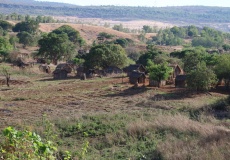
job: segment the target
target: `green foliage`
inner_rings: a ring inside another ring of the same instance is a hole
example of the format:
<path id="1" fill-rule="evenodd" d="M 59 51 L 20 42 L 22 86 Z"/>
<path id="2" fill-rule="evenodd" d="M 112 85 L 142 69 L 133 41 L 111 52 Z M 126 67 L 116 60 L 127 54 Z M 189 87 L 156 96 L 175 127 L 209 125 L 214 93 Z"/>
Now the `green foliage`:
<path id="1" fill-rule="evenodd" d="M 37 21 L 35 22 L 42 23 L 53 23 L 57 21 L 52 18 L 54 17 L 48 16 L 42 16 L 38 15 L 35 20 Z"/>
<path id="2" fill-rule="evenodd" d="M 122 32 L 129 33 L 131 32 L 129 28 L 124 28 L 122 24 L 118 25 L 114 25 L 112 29 Z"/>
<path id="3" fill-rule="evenodd" d="M 12 127 L 8 127 L 3 130 L 3 134 L 4 138 L 2 143 L 0 146 L 0 155 L 1 153 L 3 159 L 51 159 L 55 159 L 54 155 L 57 150 L 57 149 L 51 141 L 42 141 L 41 137 L 35 133 L 27 130 L 19 131 Z"/>
<path id="4" fill-rule="evenodd" d="M 222 46 L 225 51 L 230 51 L 230 44 L 225 44 Z"/>
<path id="5" fill-rule="evenodd" d="M 6 21 L 0 20 L 0 27 L 4 30 L 12 30 L 13 25 Z"/>
<path id="6" fill-rule="evenodd" d="M 174 28 L 173 26 L 170 30 L 174 35 L 175 36 L 182 38 L 185 38 L 186 36 L 186 32 L 187 32 L 186 28 L 174 26 Z"/>
<path id="7" fill-rule="evenodd" d="M 111 38 L 115 37 L 115 35 L 109 34 L 105 32 L 101 32 L 97 35 L 100 37 L 102 37 L 108 39 L 113 39 Z"/>
<path id="8" fill-rule="evenodd" d="M 157 33 L 158 28 L 157 27 L 157 26 L 152 27 L 147 25 L 144 25 L 142 29 L 145 33 Z"/>
<path id="9" fill-rule="evenodd" d="M 29 33 L 31 34 L 35 34 L 37 32 L 39 25 L 39 23 L 34 20 L 27 20 L 29 21 L 25 21 L 17 23 L 13 28 L 13 31 L 16 32 L 20 32 L 24 31 Z"/>
<path id="10" fill-rule="evenodd" d="M 164 45 L 173 45 L 171 46 L 179 45 L 183 44 L 183 42 L 182 38 L 184 38 L 185 32 L 185 30 L 183 29 L 178 29 L 175 27 L 171 29 L 167 29 L 169 28 L 162 30 L 161 28 L 158 32 L 157 36 L 153 38 L 153 42 L 157 43 L 155 44 Z"/>
<path id="11" fill-rule="evenodd" d="M 204 27 L 201 31 L 201 37 L 197 37 L 192 40 L 192 46 L 202 46 L 208 48 L 212 47 L 216 47 L 217 48 L 222 46 L 224 41 L 224 37 L 223 33 L 214 29 L 206 27 Z"/>
<path id="12" fill-rule="evenodd" d="M 86 55 L 85 59 L 85 63 L 86 67 L 91 68 L 106 68 L 110 66 L 114 66 L 117 67 L 122 68 L 127 65 L 128 59 L 126 55 L 125 51 L 120 45 L 112 44 L 102 44 L 94 46 L 93 46 L 90 51 L 89 54 Z"/>
<path id="13" fill-rule="evenodd" d="M 75 46 L 70 40 L 69 42 L 69 38 L 66 33 L 61 34 L 57 34 L 50 32 L 52 33 L 46 34 L 48 35 L 43 35 L 42 39 L 39 40 L 38 43 L 40 47 L 39 51 L 37 55 L 40 56 L 41 56 L 52 61 L 52 63 L 57 64 L 57 61 L 64 57 L 64 59 L 69 60 L 73 57 L 76 51 L 75 50 Z"/>
<path id="14" fill-rule="evenodd" d="M 150 60 L 148 60 L 147 69 L 147 70 L 149 73 L 149 77 L 151 80 L 155 80 L 156 81 L 160 84 L 161 80 L 166 80 L 169 76 L 172 71 L 172 69 L 168 67 L 167 63 L 162 63 L 157 65 L 155 64 Z"/>
<path id="15" fill-rule="evenodd" d="M 67 34 L 70 41 L 79 46 L 83 46 L 85 43 L 85 42 L 80 35 L 80 33 L 76 30 L 70 26 L 66 25 L 64 25 L 52 31 L 52 33 L 59 34 L 65 34 L 63 33 Z"/>
<path id="16" fill-rule="evenodd" d="M 129 42 L 124 38 L 119 38 L 115 40 L 114 43 L 117 44 L 118 44 L 124 48 L 127 46 L 128 46 Z"/>
<path id="17" fill-rule="evenodd" d="M 28 32 L 24 31 L 23 31 L 19 33 L 18 32 L 17 36 L 19 40 L 19 43 L 23 44 L 25 49 L 26 46 L 31 46 L 34 42 L 34 36 Z"/>
<path id="18" fill-rule="evenodd" d="M 10 52 L 13 48 L 8 39 L 4 37 L 0 37 L 0 56 L 3 60 L 4 61 L 5 61 L 9 54 L 9 50 Z"/>
<path id="19" fill-rule="evenodd" d="M 214 54 L 215 55 L 208 54 L 204 48 L 200 47 L 196 48 L 187 49 L 181 52 L 182 58 L 183 56 L 184 67 L 184 71 L 187 72 L 188 72 L 196 68 L 196 66 L 199 62 L 203 61 L 209 66 L 211 66 L 215 64 L 216 62 L 216 55 Z"/>
<path id="20" fill-rule="evenodd" d="M 223 80 L 225 80 L 225 84 L 228 90 L 230 82 L 230 62 L 229 64 L 230 59 L 230 55 L 228 54 L 224 54 L 220 55 L 217 59 L 217 63 L 214 69 L 217 76 L 219 80 L 225 79 Z"/>
<path id="21" fill-rule="evenodd" d="M 196 26 L 192 25 L 190 26 L 188 26 L 187 36 L 188 35 L 190 37 L 197 37 L 199 34 L 198 28 Z"/>
<path id="22" fill-rule="evenodd" d="M 186 80 L 187 82 L 187 86 L 191 89 L 197 91 L 208 91 L 216 82 L 216 76 L 214 72 L 206 66 L 205 62 L 199 62 L 194 69 L 190 70 L 187 74 Z"/>
<path id="23" fill-rule="evenodd" d="M 160 50 L 154 47 L 156 46 L 152 45 L 148 45 L 147 48 L 147 52 L 141 55 L 138 60 L 137 63 L 142 64 L 142 65 L 147 66 L 147 64 L 148 60 L 152 60 L 152 61 L 154 60 L 156 56 L 164 54 L 165 53 Z"/>
<path id="24" fill-rule="evenodd" d="M 80 66 L 86 61 L 84 59 L 78 58 L 77 57 L 73 59 L 73 63 L 79 66 Z"/>

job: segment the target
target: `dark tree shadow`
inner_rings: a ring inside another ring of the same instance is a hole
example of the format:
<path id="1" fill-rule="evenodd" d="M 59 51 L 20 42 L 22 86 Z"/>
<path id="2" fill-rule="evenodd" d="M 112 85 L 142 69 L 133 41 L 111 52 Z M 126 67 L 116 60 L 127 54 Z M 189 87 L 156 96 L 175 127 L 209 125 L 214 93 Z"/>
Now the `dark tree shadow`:
<path id="1" fill-rule="evenodd" d="M 132 86 L 134 87 L 130 87 L 124 90 L 120 91 L 116 92 L 118 93 L 113 93 L 105 95 L 107 97 L 124 97 L 131 96 L 143 93 L 149 91 L 147 90 L 151 90 L 152 89 L 145 87 L 147 86 L 140 86 L 136 87 Z M 117 86 L 116 85 L 112 87 L 116 88 L 114 90 L 117 91 L 116 89 Z"/>
<path id="2" fill-rule="evenodd" d="M 62 81 L 65 80 L 63 81 L 68 80 L 79 80 L 81 79 L 75 76 L 73 76 L 69 77 L 71 76 L 68 77 L 64 79 L 53 79 L 53 77 L 43 78 L 36 81 Z"/>
<path id="3" fill-rule="evenodd" d="M 195 120 L 199 120 L 200 115 L 204 114 L 207 115 L 211 115 L 218 119 L 222 120 L 223 119 L 230 119 L 230 96 L 226 97 L 228 98 L 225 98 L 218 100 L 212 104 L 202 106 L 198 108 L 192 109 L 194 108 L 183 108 L 179 110 L 182 112 L 188 112 L 190 116 L 190 118 Z"/>

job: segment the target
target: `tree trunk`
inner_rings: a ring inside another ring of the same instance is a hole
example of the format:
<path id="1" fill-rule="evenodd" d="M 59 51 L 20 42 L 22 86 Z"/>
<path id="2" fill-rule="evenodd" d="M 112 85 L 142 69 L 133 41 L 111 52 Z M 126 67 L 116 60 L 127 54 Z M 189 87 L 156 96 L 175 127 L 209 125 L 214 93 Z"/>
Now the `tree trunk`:
<path id="1" fill-rule="evenodd" d="M 10 79 L 10 75 L 7 75 L 6 78 L 6 83 L 8 87 L 10 87 L 10 83 L 9 85 Z"/>

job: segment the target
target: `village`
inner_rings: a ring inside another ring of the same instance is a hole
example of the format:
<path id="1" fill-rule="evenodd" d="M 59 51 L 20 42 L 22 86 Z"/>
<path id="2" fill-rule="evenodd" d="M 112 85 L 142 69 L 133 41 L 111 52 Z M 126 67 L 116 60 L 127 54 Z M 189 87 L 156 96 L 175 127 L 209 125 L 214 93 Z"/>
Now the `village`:
<path id="1" fill-rule="evenodd" d="M 230 57 L 229 35 L 207 27 L 200 28 L 192 25 L 183 27 L 162 28 L 156 31 L 150 26 L 144 25 L 140 32 L 126 33 L 121 31 L 122 25 L 116 25 L 112 28 L 84 24 L 62 23 L 41 23 L 37 20 L 42 17 L 33 17 L 27 16 L 25 21 L 10 21 L 0 20 L 0 26 L 5 27 L 0 38 L 0 125 L 0 159 L 47 159 L 70 160 L 78 159 L 87 160 L 110 160 L 127 159 L 133 160 L 140 159 L 153 160 L 174 159 L 215 159 L 226 160 L 230 155 L 230 127 L 229 123 L 230 115 L 229 77 L 230 69 L 229 61 Z"/>

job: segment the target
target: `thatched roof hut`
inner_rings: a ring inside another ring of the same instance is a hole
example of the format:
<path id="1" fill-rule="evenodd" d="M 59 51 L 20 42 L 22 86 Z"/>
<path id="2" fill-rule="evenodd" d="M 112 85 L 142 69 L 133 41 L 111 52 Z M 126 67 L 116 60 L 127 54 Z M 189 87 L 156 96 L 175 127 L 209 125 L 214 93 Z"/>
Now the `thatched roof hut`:
<path id="1" fill-rule="evenodd" d="M 127 67 L 126 67 L 123 69 L 126 74 L 127 72 L 127 76 L 130 76 L 131 75 L 133 71 L 137 71 L 145 73 L 146 71 L 145 67 L 141 64 L 133 64 L 135 65 L 131 65 Z"/>
<path id="2" fill-rule="evenodd" d="M 145 83 L 146 76 L 144 72 L 134 71 L 133 70 L 129 76 L 129 82 L 132 84 L 134 84 L 139 83 L 137 84 L 141 83 Z"/>
<path id="3" fill-rule="evenodd" d="M 68 72 L 65 70 L 55 70 L 53 73 L 53 78 L 56 79 L 66 79 L 67 77 Z"/>
<path id="4" fill-rule="evenodd" d="M 66 79 L 67 78 L 67 74 L 70 73 L 71 73 L 72 69 L 72 68 L 69 64 L 65 63 L 61 64 L 58 64 L 56 68 L 53 73 L 53 78 L 56 79 Z"/>
<path id="5" fill-rule="evenodd" d="M 72 68 L 70 64 L 64 63 L 60 63 L 62 64 L 58 64 L 55 70 L 64 70 L 68 73 L 71 73 L 72 72 Z"/>
<path id="6" fill-rule="evenodd" d="M 109 66 L 111 67 L 107 67 L 107 68 L 103 70 L 106 74 L 121 74 L 123 72 L 122 69 L 118 68 L 119 67 Z"/>

